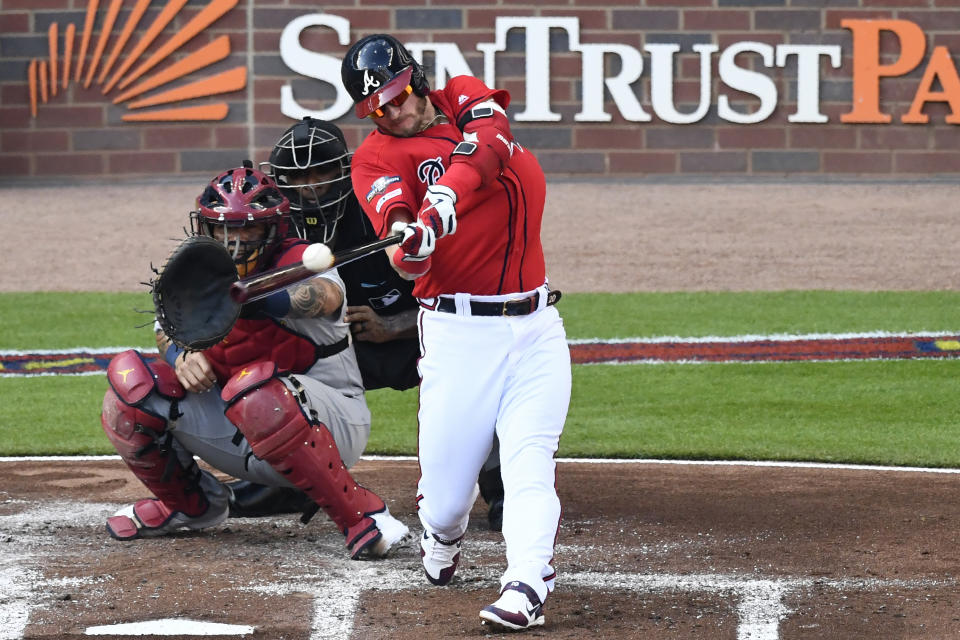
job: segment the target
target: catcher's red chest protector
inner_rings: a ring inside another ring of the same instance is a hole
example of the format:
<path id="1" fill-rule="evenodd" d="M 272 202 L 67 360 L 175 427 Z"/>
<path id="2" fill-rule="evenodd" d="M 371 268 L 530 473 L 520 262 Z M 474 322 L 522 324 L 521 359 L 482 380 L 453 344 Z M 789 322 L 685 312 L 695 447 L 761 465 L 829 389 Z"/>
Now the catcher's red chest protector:
<path id="1" fill-rule="evenodd" d="M 304 373 L 317 361 L 316 345 L 308 339 L 291 331 L 272 319 L 254 319 L 240 318 L 224 340 L 204 352 L 216 374 L 218 382 L 221 386 L 225 385 L 232 375 L 250 363 L 262 361 L 273 361 L 281 372 Z"/>

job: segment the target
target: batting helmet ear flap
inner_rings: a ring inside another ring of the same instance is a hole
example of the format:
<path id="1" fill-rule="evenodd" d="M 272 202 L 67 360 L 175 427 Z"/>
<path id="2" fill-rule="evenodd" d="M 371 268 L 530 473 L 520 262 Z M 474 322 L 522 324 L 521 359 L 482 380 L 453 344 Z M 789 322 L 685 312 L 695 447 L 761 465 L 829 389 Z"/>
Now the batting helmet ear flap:
<path id="1" fill-rule="evenodd" d="M 422 65 L 413 60 L 411 65 L 412 71 L 410 85 L 412 87 L 415 94 L 421 97 L 425 96 L 430 92 L 429 84 L 426 79 L 424 69 Z"/>

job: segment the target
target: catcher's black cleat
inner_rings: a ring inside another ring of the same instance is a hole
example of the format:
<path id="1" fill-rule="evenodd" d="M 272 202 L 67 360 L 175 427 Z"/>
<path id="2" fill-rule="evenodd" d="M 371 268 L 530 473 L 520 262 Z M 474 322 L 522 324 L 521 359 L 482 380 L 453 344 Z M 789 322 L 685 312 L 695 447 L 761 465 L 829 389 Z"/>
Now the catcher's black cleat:
<path id="1" fill-rule="evenodd" d="M 229 490 L 229 517 L 259 517 L 282 514 L 295 513 L 315 513 L 317 509 L 316 504 L 300 490 L 293 488 L 267 486 L 241 480 L 225 483 Z"/>
<path id="2" fill-rule="evenodd" d="M 481 495 L 488 505 L 488 523 L 491 530 L 500 532 L 502 528 L 504 497 L 504 488 L 500 472 L 502 468 L 498 466 L 488 470 L 481 470 L 478 479 L 478 483 Z"/>

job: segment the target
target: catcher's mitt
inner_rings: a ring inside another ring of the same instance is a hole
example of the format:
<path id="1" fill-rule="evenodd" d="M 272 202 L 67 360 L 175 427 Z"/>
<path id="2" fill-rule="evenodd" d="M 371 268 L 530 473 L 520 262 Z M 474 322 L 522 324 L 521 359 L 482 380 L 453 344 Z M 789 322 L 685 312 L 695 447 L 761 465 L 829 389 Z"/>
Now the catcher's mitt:
<path id="1" fill-rule="evenodd" d="M 174 249 L 156 278 L 150 281 L 157 320 L 165 334 L 177 345 L 188 350 L 199 351 L 217 344 L 230 332 L 240 314 L 240 305 L 232 300 L 229 294 L 231 284 L 239 279 L 236 266 L 223 244 L 208 236 L 190 236 Z"/>

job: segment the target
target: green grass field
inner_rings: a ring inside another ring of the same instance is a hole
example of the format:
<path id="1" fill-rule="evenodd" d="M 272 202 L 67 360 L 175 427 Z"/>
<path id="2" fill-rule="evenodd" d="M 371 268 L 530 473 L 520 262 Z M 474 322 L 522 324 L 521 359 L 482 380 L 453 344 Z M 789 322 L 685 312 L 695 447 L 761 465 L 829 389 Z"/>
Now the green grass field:
<path id="1" fill-rule="evenodd" d="M 960 395 L 960 360 L 936 360 L 743 364 L 575 365 L 573 397 L 559 456 L 587 457 L 803 460 L 927 466 L 960 466 L 957 400 Z M 960 331 L 954 312 L 960 302 L 960 292 L 840 292 L 802 291 L 762 293 L 567 294 L 559 305 L 570 338 L 685 337 L 887 331 L 893 332 Z M 125 346 L 152 348 L 151 314 L 134 311 L 153 309 L 147 294 L 0 293 L 0 350 L 19 350 Z M 0 377 L 0 455 L 112 454 L 97 417 L 106 384 L 103 376 L 52 376 L 21 379 Z M 417 392 L 373 391 L 367 397 L 375 420 L 367 454 L 413 454 L 415 450 Z"/>

